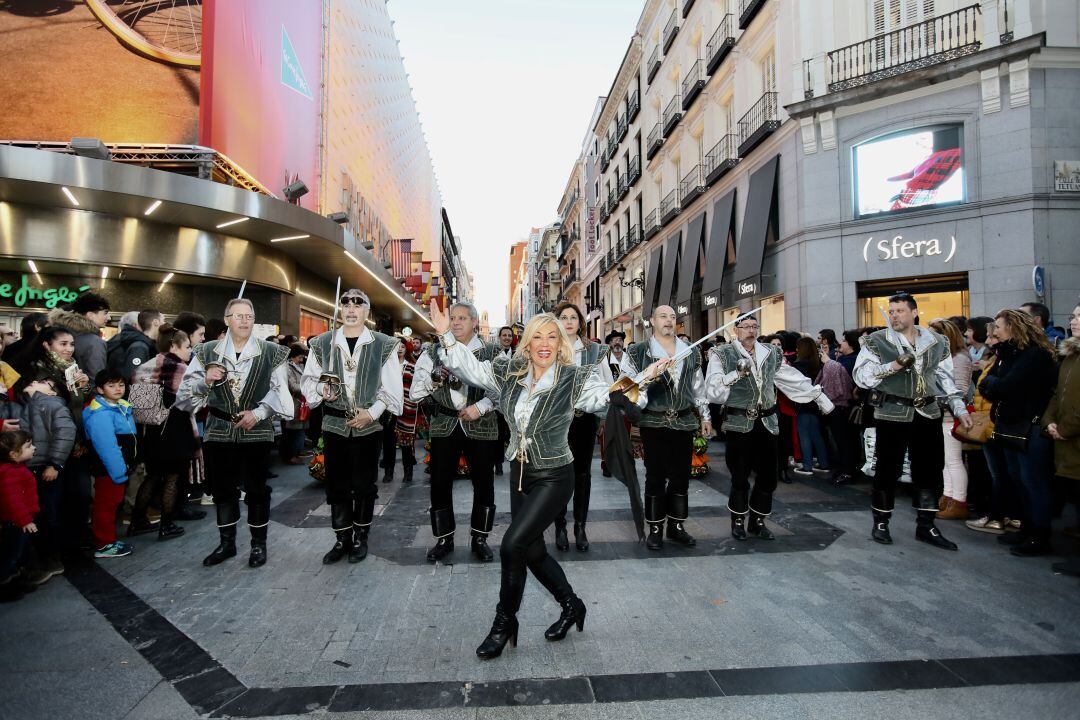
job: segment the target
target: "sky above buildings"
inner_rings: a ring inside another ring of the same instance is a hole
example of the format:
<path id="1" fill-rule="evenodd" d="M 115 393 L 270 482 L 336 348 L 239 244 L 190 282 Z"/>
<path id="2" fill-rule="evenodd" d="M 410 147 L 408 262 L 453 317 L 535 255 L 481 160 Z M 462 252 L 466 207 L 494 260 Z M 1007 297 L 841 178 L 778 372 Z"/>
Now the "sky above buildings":
<path id="1" fill-rule="evenodd" d="M 556 220 L 558 204 L 587 131 L 596 99 L 608 92 L 628 45 L 644 3 L 639 0 L 391 0 L 388 5 L 435 167 L 443 199 L 454 233 L 462 238 L 464 260 L 475 277 L 475 303 L 497 324 L 504 318 L 507 300 L 509 252 L 512 243 L 527 238 L 530 229 Z"/>

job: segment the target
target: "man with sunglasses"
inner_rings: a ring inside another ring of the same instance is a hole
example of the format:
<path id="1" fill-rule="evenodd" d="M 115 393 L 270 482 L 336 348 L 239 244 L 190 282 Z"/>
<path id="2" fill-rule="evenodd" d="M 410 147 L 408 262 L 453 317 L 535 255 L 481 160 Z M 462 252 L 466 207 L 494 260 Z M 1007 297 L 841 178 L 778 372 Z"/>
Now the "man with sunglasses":
<path id="1" fill-rule="evenodd" d="M 324 564 L 336 563 L 347 554 L 349 563 L 358 563 L 366 557 L 375 501 L 378 495 L 377 479 L 383 427 L 378 421 L 382 414 L 401 415 L 403 410 L 402 368 L 397 353 L 400 340 L 369 329 L 366 325 L 370 310 L 369 298 L 360 289 L 349 289 L 339 299 L 341 327 L 310 339 L 308 357 L 300 387 L 311 408 L 322 405 L 322 425 L 326 474 L 326 493 L 335 539 L 334 545 L 322 558 Z"/>
<path id="2" fill-rule="evenodd" d="M 485 541 L 492 528 L 495 512 L 493 459 L 501 447 L 497 441 L 499 433 L 494 404 L 484 391 L 465 384 L 449 372 L 439 359 L 436 350 L 438 343 L 432 343 L 416 362 L 410 393 L 410 400 L 420 403 L 428 419 L 431 442 L 431 523 L 436 544 L 427 554 L 428 561 L 437 562 L 453 552 L 456 525 L 452 499 L 452 484 L 457 474 L 458 458 L 464 451 L 474 492 L 471 519 L 471 550 L 480 561 L 487 562 L 493 559 L 493 553 Z M 477 309 L 472 304 L 459 302 L 450 307 L 451 330 L 456 340 L 466 346 L 481 362 L 492 361 L 499 351 L 494 345 L 482 342 L 475 333 L 479 323 Z"/>
<path id="3" fill-rule="evenodd" d="M 785 363 L 781 348 L 757 342 L 760 325 L 756 317 L 750 316 L 735 325 L 736 342 L 713 346 L 705 383 L 709 402 L 724 405 L 722 429 L 726 439 L 726 461 L 732 478 L 728 506 L 731 516 L 731 536 L 737 540 L 746 540 L 748 536 L 771 541 L 775 537 L 765 524 L 765 518 L 772 512 L 772 498 L 778 481 L 779 424 L 777 414 L 777 388 L 796 403 L 816 403 L 824 415 L 833 410 L 833 405 L 823 391 L 794 367 Z M 748 480 L 752 471 L 755 479 L 752 491 Z"/>
<path id="4" fill-rule="evenodd" d="M 194 413 L 208 406 L 203 451 L 207 475 L 215 504 L 220 545 L 202 562 L 206 566 L 216 565 L 236 555 L 236 540 L 241 486 L 244 490 L 251 538 L 249 566 L 260 567 L 267 562 L 267 536 L 272 488 L 266 485 L 269 460 L 275 437 L 274 419 L 290 420 L 294 413 L 294 402 L 289 391 L 286 363 L 288 348 L 251 337 L 255 322 L 255 313 L 250 299 L 229 300 L 224 315 L 227 331 L 222 339 L 202 343 L 195 347 L 177 395 L 176 408 Z"/>

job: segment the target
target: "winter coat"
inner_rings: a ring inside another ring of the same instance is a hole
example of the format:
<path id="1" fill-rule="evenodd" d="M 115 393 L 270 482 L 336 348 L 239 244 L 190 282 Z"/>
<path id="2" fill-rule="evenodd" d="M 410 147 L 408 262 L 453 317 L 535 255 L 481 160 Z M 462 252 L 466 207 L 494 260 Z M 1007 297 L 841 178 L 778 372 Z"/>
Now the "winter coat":
<path id="1" fill-rule="evenodd" d="M 121 373 L 126 383 L 130 386 L 134 374 L 142 364 L 156 356 L 156 343 L 148 336 L 137 328 L 128 326 L 108 341 L 107 346 L 107 363 L 109 368 L 117 370 Z"/>
<path id="2" fill-rule="evenodd" d="M 36 480 L 33 474 L 25 465 L 9 462 L 0 462 L 0 522 L 10 522 L 21 529 L 31 522 L 40 510 L 36 488 Z"/>
<path id="3" fill-rule="evenodd" d="M 151 362 L 142 365 L 135 375 L 135 382 L 148 382 L 161 385 L 163 389 L 162 400 L 165 407 L 169 408 L 168 416 L 161 426 L 139 426 L 140 455 L 154 471 L 169 474 L 176 468 L 191 461 L 198 449 L 198 434 L 190 413 L 175 407 L 176 395 L 188 365 L 173 353 L 158 354 Z"/>
<path id="4" fill-rule="evenodd" d="M 49 314 L 49 325 L 64 327 L 71 331 L 74 338 L 74 357 L 76 362 L 92 383 L 99 372 L 106 368 L 107 362 L 106 342 L 101 336 L 101 332 L 98 326 L 83 315 L 59 309 L 52 310 Z"/>
<path id="5" fill-rule="evenodd" d="M 1042 416 L 1053 394 L 1057 378 L 1057 370 L 1053 356 L 1041 346 L 1030 346 L 1021 350 L 1011 340 L 995 345 L 997 361 L 989 371 L 984 373 L 979 382 L 979 390 L 985 399 L 990 400 L 993 404 L 992 416 L 996 423 L 1012 425 L 1018 423 L 1029 422 Z"/>
<path id="6" fill-rule="evenodd" d="M 35 455 L 27 464 L 30 468 L 35 469 L 51 466 L 58 470 L 63 468 L 75 444 L 77 432 L 76 425 L 66 402 L 60 397 L 38 392 L 31 395 L 23 392 L 22 399 L 21 429 L 31 434 L 35 449 Z"/>
<path id="7" fill-rule="evenodd" d="M 1059 434 L 1066 439 L 1054 441 L 1056 471 L 1059 476 L 1080 480 L 1080 338 L 1065 339 L 1060 345 L 1059 352 L 1061 359 L 1056 390 L 1043 416 L 1042 424 L 1044 428 L 1052 423 L 1056 423 Z"/>
<path id="8" fill-rule="evenodd" d="M 74 391 L 70 391 L 67 386 L 64 370 L 54 363 L 47 360 L 41 360 L 34 363 L 23 376 L 23 382 L 28 383 L 34 380 L 51 379 L 60 397 L 64 398 L 68 408 L 80 432 L 82 428 L 82 412 L 86 399 L 92 392 L 93 378 L 90 378 L 90 388 L 78 388 Z"/>
<path id="9" fill-rule="evenodd" d="M 123 399 L 113 405 L 97 395 L 83 411 L 85 431 L 95 455 L 91 463 L 91 472 L 97 477 L 108 475 L 116 485 L 127 482 L 129 469 L 134 463 L 136 445 L 135 438 L 136 429 L 130 404 Z"/>

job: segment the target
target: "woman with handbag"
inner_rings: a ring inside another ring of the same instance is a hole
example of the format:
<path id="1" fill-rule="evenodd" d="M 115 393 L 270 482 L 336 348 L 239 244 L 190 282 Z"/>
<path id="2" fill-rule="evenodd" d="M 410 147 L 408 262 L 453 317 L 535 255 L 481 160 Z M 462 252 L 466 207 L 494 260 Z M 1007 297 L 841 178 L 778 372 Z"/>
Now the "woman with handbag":
<path id="1" fill-rule="evenodd" d="M 999 495 L 997 488 L 1016 487 L 1020 498 L 1022 524 L 1020 533 L 1004 534 L 997 539 L 1003 544 L 1013 546 L 1010 553 L 1023 557 L 1046 555 L 1050 552 L 1050 535 L 1053 465 L 1053 441 L 1041 431 L 1040 421 L 1053 394 L 1057 379 L 1054 350 L 1042 329 L 1033 318 L 1020 310 L 1008 309 L 997 313 L 994 325 L 997 361 L 991 369 L 984 372 L 978 389 L 992 404 L 991 416 L 994 422 L 994 431 L 984 449 L 990 471 L 995 481 L 995 496 Z"/>
<path id="2" fill-rule="evenodd" d="M 1060 365 L 1056 390 L 1043 417 L 1043 426 L 1053 441 L 1056 472 L 1058 476 L 1070 481 L 1071 499 L 1075 504 L 1080 505 L 1080 492 L 1077 488 L 1077 483 L 1080 479 L 1080 303 L 1073 310 L 1070 321 L 1070 336 L 1059 344 Z M 1078 563 L 1074 560 L 1061 566 L 1055 565 L 1055 571 L 1080 574 Z M 1067 528 L 1065 534 L 1075 533 L 1075 528 Z"/>
<path id="3" fill-rule="evenodd" d="M 964 520 L 968 519 L 967 498 L 968 476 L 963 460 L 961 441 L 953 435 L 955 420 L 951 413 L 943 412 L 942 419 L 942 428 L 944 439 L 945 462 L 943 472 L 943 494 L 939 504 L 938 519 L 951 519 Z M 963 397 L 967 397 L 972 377 L 971 357 L 968 352 L 960 328 L 946 318 L 938 318 L 930 322 L 930 328 L 948 339 L 953 362 L 955 382 L 957 389 Z"/>

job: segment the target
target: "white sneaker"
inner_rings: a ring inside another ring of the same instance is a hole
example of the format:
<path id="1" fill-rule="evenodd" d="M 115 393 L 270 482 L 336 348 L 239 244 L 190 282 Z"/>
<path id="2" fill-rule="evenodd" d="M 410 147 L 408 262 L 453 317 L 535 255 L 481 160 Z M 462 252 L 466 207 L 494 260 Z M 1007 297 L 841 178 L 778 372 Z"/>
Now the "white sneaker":
<path id="1" fill-rule="evenodd" d="M 212 496 L 204 494 L 198 504 L 206 506 L 214 505 L 214 502 Z"/>
<path id="2" fill-rule="evenodd" d="M 976 520 L 969 520 L 964 523 L 971 530 L 998 535 L 1004 534 L 1003 525 L 1001 521 L 993 520 L 988 516 L 984 516 Z"/>

